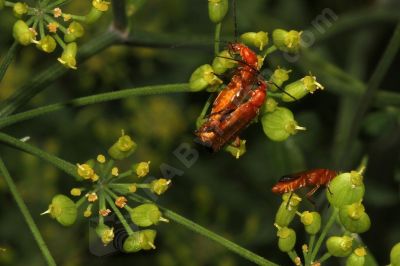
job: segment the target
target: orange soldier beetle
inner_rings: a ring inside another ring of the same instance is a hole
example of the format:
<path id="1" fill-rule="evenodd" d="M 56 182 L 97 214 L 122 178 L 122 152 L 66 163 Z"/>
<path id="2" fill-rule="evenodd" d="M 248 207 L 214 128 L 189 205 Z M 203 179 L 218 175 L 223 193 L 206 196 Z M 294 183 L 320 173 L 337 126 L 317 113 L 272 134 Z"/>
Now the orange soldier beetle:
<path id="1" fill-rule="evenodd" d="M 314 169 L 310 170 L 301 172 L 287 175 L 281 177 L 278 182 L 272 189 L 272 192 L 279 194 L 281 194 L 289 192 L 293 192 L 298 189 L 304 187 L 313 187 L 305 196 L 312 202 L 310 199 L 313 194 L 322 186 L 328 186 L 330 181 L 338 174 L 336 171 L 327 169 Z"/>

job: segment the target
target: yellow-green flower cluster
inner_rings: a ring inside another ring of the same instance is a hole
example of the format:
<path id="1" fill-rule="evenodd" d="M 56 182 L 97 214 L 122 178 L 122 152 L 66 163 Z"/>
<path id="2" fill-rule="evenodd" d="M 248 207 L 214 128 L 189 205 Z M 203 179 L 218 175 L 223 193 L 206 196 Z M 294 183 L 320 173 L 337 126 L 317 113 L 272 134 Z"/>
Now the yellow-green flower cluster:
<path id="1" fill-rule="evenodd" d="M 155 248 L 154 242 L 157 231 L 150 229 L 134 231 L 128 226 L 129 221 L 139 227 L 147 227 L 155 225 L 161 222 L 169 222 L 163 216 L 157 205 L 150 203 L 142 203 L 144 199 L 136 194 L 138 188 L 147 190 L 158 196 L 164 194 L 172 181 L 162 178 L 142 181 L 150 172 L 150 161 L 135 163 L 125 172 L 121 172 L 117 166 L 115 160 L 122 160 L 128 158 L 136 149 L 136 145 L 130 136 L 124 134 L 108 149 L 109 158 L 102 154 L 98 154 L 95 159 L 91 159 L 83 163 L 78 163 L 76 169 L 76 176 L 81 185 L 70 190 L 70 196 L 58 194 L 54 197 L 47 211 L 42 214 L 48 213 L 62 225 L 67 226 L 74 224 L 81 210 L 82 215 L 87 218 L 97 216 L 98 224 L 95 230 L 99 238 L 104 245 L 108 245 L 114 241 L 114 225 L 107 222 L 105 217 L 111 214 L 115 214 L 124 226 L 127 234 L 122 251 L 127 252 L 133 252 Z M 130 221 L 125 220 L 123 212 L 129 213 Z M 80 197 L 77 201 L 73 201 L 71 197 Z"/>
<path id="2" fill-rule="evenodd" d="M 102 13 L 108 10 L 110 2 L 99 0 L 93 0 L 91 10 L 85 15 L 80 15 L 70 14 L 63 11 L 60 6 L 56 6 L 52 1 L 43 1 L 48 4 L 33 5 L 31 6 L 25 2 L 16 2 L 0 1 L 0 10 L 6 7 L 11 7 L 16 18 L 18 18 L 13 27 L 13 35 L 15 40 L 20 44 L 25 46 L 36 43 L 36 47 L 43 52 L 50 53 L 54 52 L 59 45 L 63 51 L 58 59 L 58 61 L 68 68 L 76 69 L 76 56 L 78 47 L 75 41 L 83 36 L 85 32 L 81 23 L 92 23 L 99 19 Z"/>

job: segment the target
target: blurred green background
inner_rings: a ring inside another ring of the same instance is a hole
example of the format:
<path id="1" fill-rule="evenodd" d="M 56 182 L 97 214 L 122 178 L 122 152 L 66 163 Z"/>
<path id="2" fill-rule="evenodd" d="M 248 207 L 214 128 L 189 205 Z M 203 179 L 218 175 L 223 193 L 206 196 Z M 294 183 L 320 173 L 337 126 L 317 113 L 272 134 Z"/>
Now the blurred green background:
<path id="1" fill-rule="evenodd" d="M 17 137 L 31 136 L 30 143 L 75 164 L 104 153 L 120 134 L 121 129 L 133 136 L 139 147 L 131 161 L 151 161 L 151 175 L 161 177 L 159 165 L 164 162 L 184 171 L 184 175 L 173 178 L 173 187 L 159 199 L 159 203 L 257 253 L 282 265 L 290 264 L 287 255 L 279 252 L 276 243 L 276 231 L 272 224 L 281 199 L 270 191 L 273 184 L 284 174 L 317 167 L 332 168 L 342 171 L 354 169 L 364 155 L 369 155 L 369 167 L 365 176 L 366 188 L 365 205 L 372 221 L 372 228 L 362 237 L 380 265 L 389 264 L 389 252 L 392 245 L 400 240 L 399 191 L 400 174 L 399 159 L 400 135 L 398 106 L 382 106 L 370 108 L 362 124 L 361 132 L 352 146 L 341 148 L 344 153 L 339 159 L 337 149 L 340 142 L 340 120 L 347 116 L 344 101 L 357 103 L 357 99 L 335 93 L 342 88 L 328 72 L 320 76 L 315 61 L 301 58 L 298 63 L 290 64 L 278 53 L 268 59 L 269 67 L 284 66 L 293 69 L 291 80 L 295 80 L 312 70 L 326 89 L 288 106 L 295 112 L 296 120 L 308 130 L 280 143 L 274 143 L 265 137 L 260 124 L 252 124 L 242 135 L 247 141 L 247 153 L 238 160 L 225 152 L 211 154 L 192 143 L 196 118 L 208 96 L 205 92 L 193 94 L 176 94 L 169 96 L 138 97 L 80 108 L 63 110 L 9 127 L 5 132 Z M 93 94 L 146 85 L 186 82 L 197 65 L 212 62 L 212 40 L 214 25 L 208 20 L 207 1 L 193 0 L 152 0 L 145 3 L 132 18 L 132 30 L 184 36 L 209 36 L 211 42 L 197 49 L 188 48 L 184 42 L 171 40 L 171 47 L 160 49 L 126 46 L 114 46 L 93 57 L 56 81 L 42 93 L 33 99 L 25 109 Z M 209 240 L 173 223 L 157 226 L 156 250 L 129 255 L 118 253 L 97 257 L 90 254 L 89 239 L 89 221 L 83 217 L 72 228 L 63 228 L 48 217 L 38 215 L 46 209 L 53 195 L 68 192 L 76 184 L 73 179 L 48 164 L 32 156 L 1 146 L 1 153 L 47 243 L 57 262 L 61 265 L 201 265 L 217 265 L 221 266 L 250 265 L 247 261 Z M 398 20 L 399 1 L 300 1 L 237 0 L 237 21 L 239 33 L 262 30 L 270 32 L 276 28 L 313 30 L 311 22 L 326 8 L 333 10 L 338 18 L 309 50 L 321 61 L 336 65 L 347 73 L 366 82 L 377 64 Z M 8 250 L 0 253 L 0 265 L 45 265 L 41 254 L 2 178 L 0 178 L 0 246 Z M 30 46 L 21 49 L 0 85 L 0 100 L 4 99 L 56 60 L 56 54 L 47 55 Z M 0 56 L 3 57 L 12 42 L 12 26 L 15 20 L 10 9 L 0 10 Z M 183 142 L 189 143 L 200 151 L 199 160 L 188 170 L 172 153 Z M 385 90 L 398 91 L 400 58 L 398 55 L 380 87 Z M 112 18 L 111 11 L 90 28 L 81 43 L 106 30 Z M 223 25 L 223 40 L 234 41 L 233 19 L 230 12 Z M 71 1 L 66 9 L 79 13 L 86 13 L 89 1 Z M 303 240 L 301 225 L 297 222 L 295 226 L 298 230 L 298 251 Z M 324 198 L 316 196 L 319 208 Z M 329 265 L 338 265 L 338 261 L 332 260 Z M 132 4 L 142 1 L 126 1 Z"/>

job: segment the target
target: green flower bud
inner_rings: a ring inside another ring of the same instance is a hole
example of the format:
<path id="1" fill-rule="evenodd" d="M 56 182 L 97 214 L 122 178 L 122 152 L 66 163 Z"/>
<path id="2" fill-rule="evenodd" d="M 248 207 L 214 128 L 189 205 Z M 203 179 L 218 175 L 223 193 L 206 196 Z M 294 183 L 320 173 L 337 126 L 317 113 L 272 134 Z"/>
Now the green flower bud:
<path id="1" fill-rule="evenodd" d="M 367 231 L 370 227 L 371 224 L 370 219 L 367 213 L 365 213 L 365 209 L 363 205 L 360 203 L 352 203 L 354 204 L 342 206 L 339 211 L 339 217 L 342 224 L 347 230 L 353 233 L 363 233 Z"/>
<path id="2" fill-rule="evenodd" d="M 75 203 L 68 197 L 64 195 L 60 194 L 59 194 L 55 196 L 54 196 L 48 210 L 42 214 L 50 213 L 51 217 L 56 219 L 61 225 L 65 226 L 69 226 L 76 222 L 77 214 L 77 208 Z"/>
<path id="3" fill-rule="evenodd" d="M 130 253 L 140 251 L 141 249 L 146 250 L 155 249 L 154 242 L 154 240 L 156 236 L 156 231 L 154 230 L 144 230 L 136 232 L 135 232 L 126 239 L 123 244 L 123 250 L 126 252 Z"/>
<path id="4" fill-rule="evenodd" d="M 301 202 L 301 198 L 297 195 L 294 192 L 291 197 L 290 196 L 291 193 L 285 193 L 282 198 L 283 198 L 283 201 L 280 206 L 276 214 L 275 218 L 275 222 L 278 226 L 283 227 L 287 226 L 291 223 L 295 216 L 300 202 Z M 288 203 L 289 199 L 290 198 L 290 203 L 289 201 Z"/>
<path id="5" fill-rule="evenodd" d="M 28 11 L 28 5 L 26 3 L 18 2 L 13 6 L 13 11 L 14 15 L 18 18 L 22 17 L 22 15 L 26 14 Z"/>
<path id="6" fill-rule="evenodd" d="M 365 264 L 365 257 L 367 254 L 366 249 L 363 247 L 359 247 L 354 250 L 351 255 L 347 258 L 346 262 L 346 266 L 364 266 Z"/>
<path id="7" fill-rule="evenodd" d="M 269 41 L 268 34 L 267 32 L 260 31 L 258 32 L 248 32 L 241 35 L 240 37 L 245 44 L 254 46 L 258 48 L 259 48 L 260 51 L 267 45 Z"/>
<path id="8" fill-rule="evenodd" d="M 14 39 L 20 43 L 20 44 L 25 46 L 29 45 L 33 41 L 35 37 L 35 33 L 29 29 L 28 25 L 23 21 L 21 20 L 17 20 L 13 26 L 13 35 Z"/>
<path id="9" fill-rule="evenodd" d="M 91 24 L 95 22 L 100 18 L 103 13 L 103 12 L 99 10 L 94 7 L 92 7 L 90 11 L 86 16 L 86 20 L 85 21 L 86 23 Z"/>
<path id="10" fill-rule="evenodd" d="M 215 57 L 212 63 L 212 68 L 215 74 L 222 74 L 226 72 L 227 70 L 232 68 L 236 66 L 238 61 L 227 59 L 232 57 L 228 50 L 224 50 L 219 53 L 219 56 Z"/>
<path id="11" fill-rule="evenodd" d="M 282 68 L 277 68 L 279 69 L 276 69 L 270 78 L 270 80 L 269 80 L 271 83 L 269 87 L 270 91 L 274 91 L 278 90 L 278 87 L 281 87 L 283 83 L 289 79 L 289 72 L 290 74 L 291 70 L 286 70 Z"/>
<path id="12" fill-rule="evenodd" d="M 280 29 L 275 29 L 277 30 L 274 30 L 272 35 L 274 44 L 276 47 L 282 51 L 292 53 L 297 53 L 300 49 L 301 33 L 303 32 L 299 32 L 294 30 L 288 31 Z"/>
<path id="13" fill-rule="evenodd" d="M 171 183 L 171 180 L 166 180 L 168 179 L 160 178 L 162 179 L 155 180 L 150 183 L 150 190 L 154 193 L 158 195 L 160 195 L 164 193 L 168 188 L 170 183 Z"/>
<path id="14" fill-rule="evenodd" d="M 126 135 L 123 134 L 117 141 L 116 143 L 115 143 L 109 148 L 108 153 L 113 159 L 117 160 L 121 160 L 128 157 L 132 154 L 133 154 L 137 147 L 137 144 L 132 140 L 130 136 Z"/>
<path id="15" fill-rule="evenodd" d="M 319 231 L 321 227 L 321 217 L 319 213 L 318 212 L 314 212 L 304 211 L 301 215 L 301 222 L 304 224 L 305 230 L 308 234 L 313 235 L 317 234 Z"/>
<path id="16" fill-rule="evenodd" d="M 352 251 L 353 238 L 346 236 L 341 237 L 337 236 L 332 236 L 331 238 L 330 236 L 326 242 L 326 245 L 329 253 L 333 256 L 340 257 L 346 257 L 350 255 Z"/>
<path id="17" fill-rule="evenodd" d="M 214 23 L 220 23 L 224 18 L 227 13 L 228 9 L 228 0 L 208 0 L 208 6 L 209 16 L 210 20 Z"/>
<path id="18" fill-rule="evenodd" d="M 113 241 L 114 237 L 114 229 L 109 227 L 108 226 L 103 224 L 101 225 L 99 224 L 96 228 L 95 230 L 97 235 L 98 235 L 104 245 L 108 245 L 109 243 Z"/>
<path id="19" fill-rule="evenodd" d="M 67 34 L 64 35 L 64 38 L 65 42 L 72 42 L 81 37 L 84 35 L 84 29 L 81 24 L 75 21 L 74 21 L 68 26 L 67 30 Z"/>
<path id="20" fill-rule="evenodd" d="M 150 226 L 154 224 L 156 224 L 160 221 L 165 219 L 161 217 L 161 213 L 157 206 L 153 204 L 143 204 L 139 206 L 134 208 L 130 211 L 130 215 L 131 219 L 136 225 L 144 227 Z"/>
<path id="21" fill-rule="evenodd" d="M 400 243 L 398 243 L 392 247 L 390 254 L 390 258 L 391 266 L 400 266 Z"/>
<path id="22" fill-rule="evenodd" d="M 92 2 L 92 6 L 98 10 L 102 12 L 104 12 L 108 10 L 110 3 L 110 2 L 102 0 L 93 0 Z"/>
<path id="23" fill-rule="evenodd" d="M 278 245 L 279 249 L 283 252 L 288 252 L 292 250 L 293 250 L 294 247 L 296 242 L 296 234 L 294 230 L 290 228 L 286 227 L 280 227 L 275 224 L 278 228 L 277 237 L 278 235 Z"/>
<path id="24" fill-rule="evenodd" d="M 226 146 L 224 149 L 224 150 L 228 152 L 237 159 L 239 159 L 246 151 L 246 140 L 240 140 L 239 146 L 238 147 L 231 144 Z"/>
<path id="25" fill-rule="evenodd" d="M 139 179 L 145 176 L 149 173 L 150 161 L 147 162 L 142 162 L 135 164 L 134 164 L 132 168 L 135 173 Z"/>
<path id="26" fill-rule="evenodd" d="M 197 68 L 192 74 L 189 81 L 189 86 L 191 90 L 191 91 L 195 92 L 200 91 L 205 89 L 209 86 L 217 86 L 223 83 L 222 82 L 214 73 L 213 69 L 208 63 Z"/>
<path id="27" fill-rule="evenodd" d="M 55 39 L 49 35 L 45 35 L 37 44 L 37 48 L 38 48 L 43 51 L 47 53 L 50 53 L 54 51 L 57 45 Z"/>
<path id="28" fill-rule="evenodd" d="M 270 113 L 275 111 L 278 105 L 277 101 L 273 100 L 275 99 L 269 97 L 265 102 L 262 109 L 262 113 Z"/>
<path id="29" fill-rule="evenodd" d="M 77 69 L 76 64 L 76 63 L 77 44 L 74 42 L 68 44 L 67 44 L 60 58 L 58 58 L 58 61 L 64 65 L 66 67 L 73 69 Z"/>
<path id="30" fill-rule="evenodd" d="M 338 208 L 347 205 L 357 202 L 361 201 L 364 195 L 365 189 L 363 182 L 363 178 L 361 174 L 355 171 L 348 173 L 344 173 L 337 176 L 331 181 L 329 185 L 329 189 L 327 189 L 327 198 L 331 205 Z"/>
<path id="31" fill-rule="evenodd" d="M 267 136 L 269 138 L 274 141 L 283 141 L 287 139 L 291 135 L 296 134 L 298 130 L 305 130 L 305 127 L 300 127 L 294 119 L 293 113 L 289 109 L 282 107 L 278 107 L 272 112 L 263 114 L 261 118 L 261 122 L 263 127 L 264 132 Z"/>
<path id="32" fill-rule="evenodd" d="M 324 89 L 324 88 L 321 84 L 317 82 L 316 77 L 311 75 L 308 75 L 301 79 L 287 85 L 284 90 L 287 94 L 283 94 L 282 99 L 283 101 L 287 102 L 291 102 L 295 100 L 298 100 L 302 98 L 309 93 L 313 93 L 318 89 Z M 293 96 L 294 97 L 290 97 L 289 95 Z"/>

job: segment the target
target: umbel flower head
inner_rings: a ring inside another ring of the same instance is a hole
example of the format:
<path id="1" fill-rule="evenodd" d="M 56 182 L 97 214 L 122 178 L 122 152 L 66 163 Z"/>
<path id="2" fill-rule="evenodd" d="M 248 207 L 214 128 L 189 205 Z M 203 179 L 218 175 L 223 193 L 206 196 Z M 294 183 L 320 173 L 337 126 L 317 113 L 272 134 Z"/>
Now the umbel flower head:
<path id="1" fill-rule="evenodd" d="M 108 159 L 104 154 L 99 154 L 94 158 L 82 163 L 76 164 L 76 171 L 77 181 L 81 183 L 70 190 L 71 196 L 57 195 L 53 198 L 48 210 L 42 214 L 48 213 L 62 225 L 69 226 L 75 222 L 78 216 L 89 217 L 97 217 L 98 221 L 95 231 L 102 243 L 108 246 L 114 239 L 114 225 L 106 222 L 105 217 L 115 215 L 120 221 L 128 235 L 123 245 L 123 251 L 128 252 L 135 252 L 141 250 L 155 249 L 154 241 L 156 236 L 156 230 L 149 230 L 133 231 L 123 213 L 129 214 L 131 222 L 137 226 L 146 227 L 156 225 L 160 222 L 169 222 L 163 216 L 158 206 L 152 203 L 143 203 L 143 198 L 135 193 L 140 189 L 146 190 L 159 196 L 166 192 L 171 182 L 170 180 L 162 178 L 147 182 L 141 181 L 150 172 L 150 161 L 136 163 L 126 171 L 121 171 L 115 164 L 114 159 L 122 160 L 133 153 L 136 149 L 136 145 L 130 136 L 124 134 L 110 147 L 109 152 L 113 157 Z M 73 201 L 70 197 L 79 197 L 78 201 Z"/>
<path id="2" fill-rule="evenodd" d="M 14 15 L 17 19 L 13 27 L 13 38 L 20 44 L 26 46 L 34 43 L 39 50 L 48 53 L 55 52 L 57 45 L 63 49 L 63 51 L 58 61 L 68 68 L 76 69 L 76 56 L 78 47 L 76 43 L 69 45 L 84 35 L 85 31 L 82 23 L 92 23 L 100 18 L 103 13 L 109 9 L 110 2 L 101 0 L 93 0 L 91 10 L 85 15 L 64 13 L 60 6 L 55 6 L 57 3 L 64 4 L 65 1 L 39 1 L 42 3 L 33 5 L 29 2 L 13 2 L 0 0 L 0 11 L 6 7 L 11 7 Z"/>

